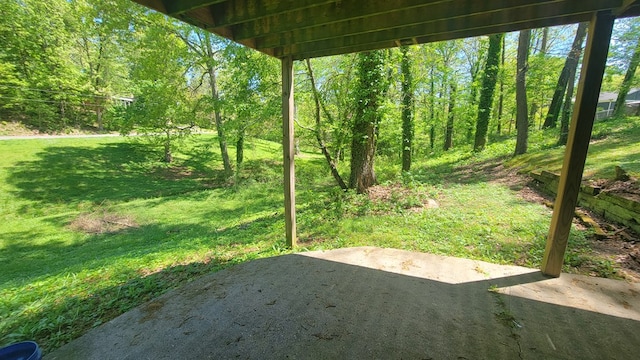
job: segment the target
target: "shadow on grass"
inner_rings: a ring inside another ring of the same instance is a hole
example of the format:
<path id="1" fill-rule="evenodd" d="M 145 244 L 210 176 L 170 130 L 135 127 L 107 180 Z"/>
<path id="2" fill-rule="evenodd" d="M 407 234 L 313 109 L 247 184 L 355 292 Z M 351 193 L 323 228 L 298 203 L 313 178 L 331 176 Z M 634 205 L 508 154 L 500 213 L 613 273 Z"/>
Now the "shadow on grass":
<path id="1" fill-rule="evenodd" d="M 424 184 L 434 185 L 459 184 L 464 185 L 482 183 L 495 179 L 495 172 L 503 167 L 503 162 L 510 157 L 499 157 L 472 163 L 467 165 L 461 164 L 458 161 L 441 163 L 435 166 L 431 165 L 429 166 L 421 165 L 415 166 L 411 172 L 414 180 Z"/>
<path id="2" fill-rule="evenodd" d="M 270 199 L 259 196 L 256 201 L 234 209 L 220 209 L 213 206 L 211 210 L 199 213 L 198 218 L 187 223 L 171 224 L 150 224 L 122 230 L 117 233 L 108 233 L 91 235 L 71 243 L 63 243 L 52 240 L 42 244 L 34 244 L 32 239 L 37 239 L 44 235 L 35 230 L 22 232 L 7 233 L 3 253 L 12 255 L 3 259 L 3 271 L 0 281 L 6 286 L 11 286 L 11 282 L 28 283 L 42 277 L 54 276 L 64 273 L 78 273 L 84 270 L 109 266 L 112 262 L 129 258 L 138 258 L 176 251 L 196 250 L 202 248 L 214 248 L 218 246 L 247 245 L 259 241 L 272 234 L 264 231 L 280 222 L 285 222 L 280 211 L 264 213 L 277 205 Z M 241 219 L 246 215 L 247 209 L 254 213 L 263 213 L 261 217 L 245 220 Z"/>
<path id="3" fill-rule="evenodd" d="M 57 276 L 63 283 L 65 276 L 82 276 L 82 284 L 78 284 L 77 295 L 56 300 L 35 301 L 41 305 L 16 317 L 6 319 L 5 327 L 0 335 L 0 343 L 8 343 L 30 339 L 36 340 L 45 349 L 56 348 L 85 332 L 90 328 L 107 321 L 128 310 L 200 275 L 257 257 L 261 253 L 273 250 L 256 244 L 266 239 L 260 233 L 283 222 L 281 214 L 274 213 L 224 228 L 215 228 L 200 224 L 188 224 L 177 226 L 149 225 L 115 234 L 103 234 L 91 236 L 82 241 L 70 245 L 51 242 L 44 245 L 30 245 L 27 241 L 34 233 L 8 234 L 13 241 L 5 247 L 6 253 L 12 254 L 12 258 L 3 261 L 3 267 L 10 270 L 2 274 L 5 289 L 24 285 Z M 152 264 L 150 268 L 141 267 L 136 261 L 163 253 L 170 254 L 175 251 L 176 256 L 172 265 L 156 270 Z M 8 313 L 20 309 L 22 299 L 15 299 L 15 304 L 7 297 L 0 304 Z M 123 278 L 122 285 L 101 287 L 100 283 L 106 281 L 112 283 Z M 107 268 L 119 267 L 115 272 Z M 184 255 L 188 251 L 193 255 Z"/>
<path id="4" fill-rule="evenodd" d="M 48 302 L 36 311 L 31 311 L 20 319 L 20 323 L 11 330 L 5 337 L 0 339 L 0 344 L 6 344 L 26 340 L 35 340 L 46 353 L 82 335 L 90 329 L 108 321 L 137 306 L 144 303 L 201 275 L 222 269 L 240 262 L 236 259 L 226 260 L 207 259 L 204 261 L 172 266 L 145 276 L 134 277 L 119 285 L 102 288 L 92 293 L 72 296 L 53 302 Z"/>
<path id="5" fill-rule="evenodd" d="M 157 154 L 144 144 L 124 143 L 107 143 L 95 148 L 70 146 L 50 147 L 37 154 L 38 159 L 34 161 L 23 161 L 16 164 L 10 171 L 7 182 L 18 189 L 18 196 L 25 199 L 47 203 L 90 201 L 96 203 L 106 201 L 120 201 L 138 198 L 148 198 L 183 193 L 214 186 L 223 175 L 218 171 L 212 170 L 206 165 L 212 158 L 202 151 L 197 153 L 187 162 L 174 164 L 163 168 L 157 161 Z"/>

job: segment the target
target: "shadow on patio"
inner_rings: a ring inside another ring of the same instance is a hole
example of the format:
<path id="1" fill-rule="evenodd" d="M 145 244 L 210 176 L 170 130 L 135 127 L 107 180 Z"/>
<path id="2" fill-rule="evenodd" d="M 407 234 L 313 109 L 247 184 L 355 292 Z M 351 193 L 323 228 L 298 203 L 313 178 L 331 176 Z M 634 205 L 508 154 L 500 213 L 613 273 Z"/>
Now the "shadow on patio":
<path id="1" fill-rule="evenodd" d="M 48 355 L 44 359 L 275 359 L 294 358 L 477 359 L 500 358 L 510 359 L 635 358 L 640 342 L 640 285 L 606 279 L 564 274 L 558 279 L 545 278 L 538 270 L 399 250 L 364 247 L 294 254 L 253 261 L 202 277 L 118 317 Z"/>

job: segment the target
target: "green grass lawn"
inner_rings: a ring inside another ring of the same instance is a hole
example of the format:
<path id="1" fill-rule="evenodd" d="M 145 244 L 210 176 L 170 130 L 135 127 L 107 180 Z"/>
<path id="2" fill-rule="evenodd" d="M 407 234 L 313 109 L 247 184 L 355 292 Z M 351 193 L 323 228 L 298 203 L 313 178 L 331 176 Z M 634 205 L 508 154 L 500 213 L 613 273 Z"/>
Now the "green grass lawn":
<path id="1" fill-rule="evenodd" d="M 117 138 L 13 140 L 0 142 L 0 326 L 0 346 L 24 339 L 34 339 L 48 352 L 125 311 L 200 275 L 251 259 L 288 253 L 284 245 L 284 221 L 280 155 L 280 144 L 257 140 L 248 143 L 244 167 L 233 182 L 224 178 L 214 135 L 201 135 L 188 140 L 182 152 L 175 153 L 175 162 L 169 166 L 156 161 L 162 156 L 147 145 Z M 474 154 L 466 147 L 438 156 L 418 157 L 411 173 L 400 176 L 398 159 L 380 158 L 376 167 L 382 184 L 403 184 L 408 192 L 398 192 L 394 203 L 377 203 L 363 196 L 338 191 L 320 155 L 304 152 L 297 160 L 297 210 L 300 251 L 367 245 L 415 250 L 537 268 L 541 262 L 551 211 L 542 205 L 522 200 L 511 187 L 491 182 L 481 173 L 470 177 L 452 176 L 458 168 L 504 158 L 511 166 L 556 169 L 563 149 L 552 147 L 552 132 L 534 132 L 530 154 L 510 160 L 513 140 L 496 141 L 480 154 Z M 616 160 L 634 175 L 639 173 L 637 136 L 640 121 L 636 118 L 624 121 L 599 122 L 588 171 L 591 177 L 609 176 Z M 585 270 L 604 276 L 617 276 L 611 260 L 596 256 L 590 248 L 589 232 L 572 230 L 565 271 Z M 408 208 L 428 197 L 436 200 L 440 207 L 414 211 Z M 105 232 L 87 227 L 92 221 L 104 226 Z"/>

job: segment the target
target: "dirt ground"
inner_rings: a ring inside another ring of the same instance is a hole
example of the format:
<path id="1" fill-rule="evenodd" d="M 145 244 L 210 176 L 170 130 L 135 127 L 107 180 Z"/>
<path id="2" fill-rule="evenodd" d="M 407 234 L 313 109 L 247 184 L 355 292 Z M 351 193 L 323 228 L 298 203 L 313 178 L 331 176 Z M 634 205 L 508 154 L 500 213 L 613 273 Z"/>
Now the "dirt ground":
<path id="1" fill-rule="evenodd" d="M 591 235 L 592 248 L 596 256 L 613 260 L 616 271 L 627 280 L 640 282 L 640 235 L 625 227 L 607 220 L 593 213 L 586 208 L 578 207 L 577 211 L 581 212 L 600 226 L 605 231 L 606 237 Z M 522 199 L 552 207 L 554 198 L 538 188 L 532 178 L 527 175 L 518 172 L 518 169 L 505 167 L 502 159 L 494 159 L 483 163 L 457 167 L 449 178 L 462 182 L 471 181 L 473 177 L 484 176 L 491 182 L 507 186 L 518 193 Z M 600 187 L 602 191 L 611 193 L 640 202 L 640 185 L 637 180 L 631 179 L 627 181 L 613 181 L 605 180 L 591 181 L 590 184 Z M 391 203 L 397 199 L 417 195 L 411 190 L 406 188 L 399 184 L 393 184 L 384 186 L 378 185 L 369 189 L 369 197 L 371 201 Z M 411 204 L 409 210 L 420 211 L 425 208 L 438 207 L 438 202 L 423 196 L 418 203 Z M 588 229 L 591 225 L 582 221 L 577 215 L 574 219 L 574 224 L 579 229 Z M 592 264 L 587 264 L 577 270 L 581 273 L 590 275 Z"/>

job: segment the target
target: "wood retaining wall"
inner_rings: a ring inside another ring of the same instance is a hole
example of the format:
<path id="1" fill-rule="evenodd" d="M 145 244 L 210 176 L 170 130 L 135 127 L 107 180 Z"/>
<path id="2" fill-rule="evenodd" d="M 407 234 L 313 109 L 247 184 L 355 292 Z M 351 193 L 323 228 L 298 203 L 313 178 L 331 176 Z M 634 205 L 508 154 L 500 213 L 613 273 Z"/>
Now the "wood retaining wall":
<path id="1" fill-rule="evenodd" d="M 581 187 L 578 200 L 578 204 L 583 207 L 587 208 L 606 219 L 626 226 L 635 232 L 640 234 L 640 203 L 606 191 L 598 187 L 583 184 Z M 541 190 L 552 195 L 556 195 L 559 181 L 559 175 L 546 171 L 532 172 L 530 174 L 533 179 L 537 181 Z"/>

